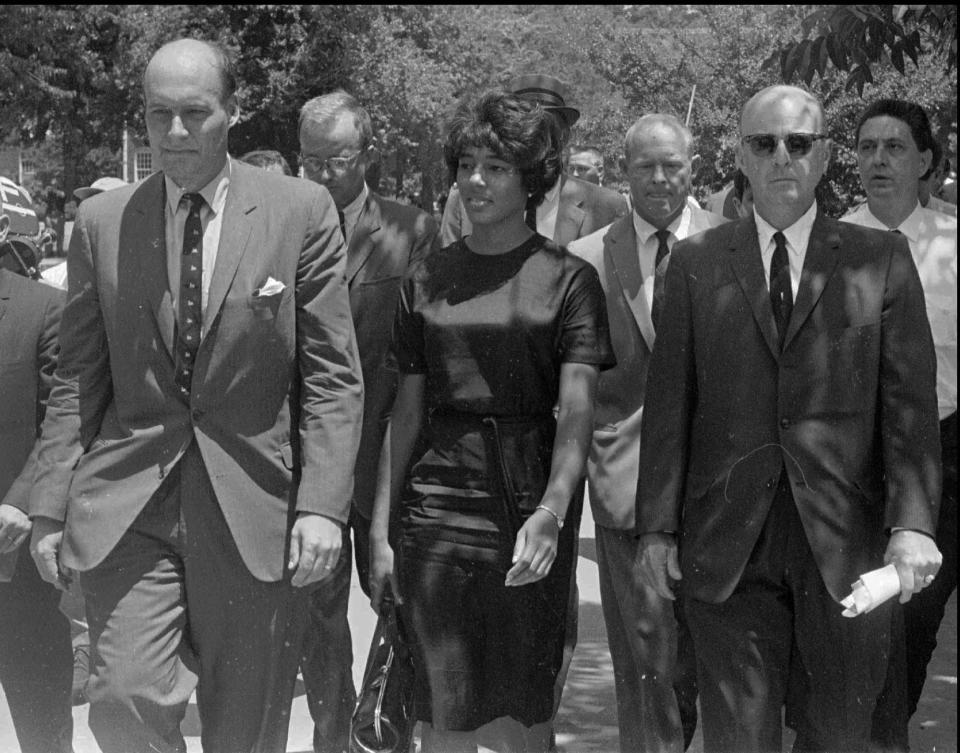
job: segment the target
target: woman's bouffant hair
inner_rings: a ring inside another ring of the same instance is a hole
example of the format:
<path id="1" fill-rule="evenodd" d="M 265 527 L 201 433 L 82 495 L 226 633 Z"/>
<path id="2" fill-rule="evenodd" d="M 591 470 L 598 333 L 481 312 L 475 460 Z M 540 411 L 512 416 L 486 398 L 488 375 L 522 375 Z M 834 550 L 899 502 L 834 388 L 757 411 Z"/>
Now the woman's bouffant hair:
<path id="1" fill-rule="evenodd" d="M 493 91 L 483 94 L 477 101 L 462 103 L 448 125 L 444 149 L 444 157 L 451 175 L 451 180 L 455 180 L 459 160 L 468 148 L 487 148 L 500 158 L 516 166 L 519 170 L 524 188 L 529 195 L 528 207 L 536 207 L 541 203 L 545 195 L 556 183 L 562 171 L 562 157 L 560 131 L 556 118 L 535 103 L 502 91 Z"/>

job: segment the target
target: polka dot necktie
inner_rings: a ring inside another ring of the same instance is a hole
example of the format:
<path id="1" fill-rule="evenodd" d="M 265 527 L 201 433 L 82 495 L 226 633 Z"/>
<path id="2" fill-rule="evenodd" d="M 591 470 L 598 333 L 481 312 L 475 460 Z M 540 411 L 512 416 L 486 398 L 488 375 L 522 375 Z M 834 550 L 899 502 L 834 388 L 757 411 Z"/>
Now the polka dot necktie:
<path id="1" fill-rule="evenodd" d="M 671 232 L 667 229 L 659 229 L 655 234 L 658 240 L 658 246 L 655 259 L 655 270 L 653 299 L 651 307 L 651 318 L 655 332 L 657 327 L 664 296 L 664 281 L 666 266 L 663 262 L 670 253 L 670 249 L 667 241 Z"/>
<path id="2" fill-rule="evenodd" d="M 178 314 L 178 334 L 176 348 L 176 372 L 175 379 L 181 397 L 185 402 L 189 402 L 194 365 L 201 335 L 203 233 L 201 219 L 201 210 L 205 203 L 201 194 L 187 193 L 181 199 L 190 203 L 189 213 L 185 223 L 181 260 Z"/>

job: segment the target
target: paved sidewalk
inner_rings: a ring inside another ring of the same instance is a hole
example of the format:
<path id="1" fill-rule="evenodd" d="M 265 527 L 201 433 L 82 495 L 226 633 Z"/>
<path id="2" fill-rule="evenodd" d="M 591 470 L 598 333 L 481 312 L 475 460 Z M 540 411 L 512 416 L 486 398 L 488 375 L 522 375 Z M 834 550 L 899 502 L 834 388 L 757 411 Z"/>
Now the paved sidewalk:
<path id="1" fill-rule="evenodd" d="M 585 510 L 581 533 L 578 581 L 581 597 L 579 640 L 569 674 L 557 725 L 558 753 L 618 753 L 616 705 L 612 677 L 612 669 L 600 605 L 593 522 L 589 510 Z M 956 592 L 948 605 L 947 614 L 940 628 L 939 644 L 932 661 L 920 706 L 911 723 L 910 734 L 912 753 L 957 753 L 957 597 Z M 350 620 L 353 632 L 354 678 L 359 683 L 375 622 L 374 614 L 358 584 L 354 581 L 350 597 Z M 292 710 L 288 753 L 311 753 L 312 727 L 301 683 L 298 687 Z M 75 729 L 74 753 L 101 753 L 87 726 L 88 705 L 74 708 Z M 0 690 L 0 753 L 20 753 L 4 699 Z M 188 744 L 188 753 L 201 753 L 196 706 L 191 704 L 183 728 Z M 688 753 L 702 753 L 702 741 L 699 730 Z"/>

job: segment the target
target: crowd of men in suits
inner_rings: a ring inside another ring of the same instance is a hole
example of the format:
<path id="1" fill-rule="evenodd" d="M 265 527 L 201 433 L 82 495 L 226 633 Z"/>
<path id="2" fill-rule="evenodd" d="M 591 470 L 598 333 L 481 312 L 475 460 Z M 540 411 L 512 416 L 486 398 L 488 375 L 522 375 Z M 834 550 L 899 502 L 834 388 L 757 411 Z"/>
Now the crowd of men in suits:
<path id="1" fill-rule="evenodd" d="M 159 171 L 143 181 L 94 194 L 81 205 L 70 246 L 68 294 L 0 269 L 0 664 L 0 678 L 24 753 L 72 750 L 70 627 L 58 610 L 59 590 L 80 580 L 93 652 L 87 688 L 90 727 L 103 751 L 185 751 L 180 724 L 196 690 L 204 751 L 284 751 L 296 675 L 302 670 L 318 753 L 346 751 L 355 694 L 347 604 L 353 556 L 364 588 L 376 471 L 397 382 L 387 356 L 401 277 L 412 262 L 471 232 L 454 185 L 439 224 L 424 212 L 378 196 L 363 179 L 376 154 L 370 117 L 359 101 L 340 91 L 304 103 L 299 120 L 301 179 L 268 153 L 229 158 L 226 134 L 240 115 L 231 63 L 215 44 L 180 39 L 157 50 L 143 75 L 146 126 Z M 570 148 L 569 166 L 527 223 L 597 267 L 603 285 L 617 365 L 600 376 L 592 449 L 584 471 L 596 529 L 602 605 L 613 663 L 622 751 L 683 751 L 696 730 L 698 698 L 706 751 L 779 751 L 783 713 L 804 751 L 907 750 L 906 722 L 916 707 L 946 601 L 956 586 L 956 218 L 920 204 L 920 184 L 937 164 L 931 126 L 918 105 L 888 99 L 866 107 L 855 135 L 866 203 L 839 222 L 824 215 L 813 195 L 831 157 L 822 106 L 802 89 L 778 85 L 754 94 L 742 111 L 737 156 L 742 219 L 732 222 L 689 201 L 699 158 L 690 129 L 669 113 L 643 115 L 625 134 L 622 162 L 630 197 L 600 186 L 604 158 L 587 146 Z M 887 563 L 895 566 L 904 608 L 890 601 L 852 619 L 839 606 L 858 577 Z M 508 87 L 555 114 L 567 139 L 579 115 L 559 80 L 525 74 Z M 577 593 L 571 584 L 567 649 L 575 645 Z M 7 236 L 8 219 L 0 210 L 0 242 Z"/>

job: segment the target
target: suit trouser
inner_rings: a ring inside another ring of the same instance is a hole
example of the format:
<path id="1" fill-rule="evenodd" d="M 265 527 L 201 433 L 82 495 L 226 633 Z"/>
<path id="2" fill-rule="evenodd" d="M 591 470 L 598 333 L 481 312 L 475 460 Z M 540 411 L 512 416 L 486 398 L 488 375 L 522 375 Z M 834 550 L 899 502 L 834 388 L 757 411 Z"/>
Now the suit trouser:
<path id="1" fill-rule="evenodd" d="M 596 525 L 600 594 L 615 678 L 621 753 L 681 753 L 693 738 L 697 723 L 696 663 L 691 639 L 678 603 L 664 599 L 643 582 L 634 567 L 637 543 L 632 530 L 618 530 Z"/>
<path id="2" fill-rule="evenodd" d="M 889 652 L 891 612 L 889 603 L 855 619 L 841 617 L 841 606 L 830 597 L 816 565 L 784 473 L 764 526 L 735 591 L 727 600 L 716 605 L 688 598 L 684 604 L 695 647 L 706 753 L 747 753 L 782 750 L 781 710 L 789 697 L 797 706 L 786 709 L 797 734 L 794 750 L 854 753 L 868 749 L 873 708 L 885 676 Z"/>
<path id="3" fill-rule="evenodd" d="M 357 698 L 352 673 L 352 640 L 348 619 L 348 604 L 351 582 L 351 546 L 349 532 L 345 531 L 341 555 L 330 577 L 319 585 L 310 596 L 308 626 L 304 638 L 301 666 L 309 710 L 314 724 L 313 746 L 315 753 L 345 753 L 349 748 L 350 719 Z M 368 594 L 369 552 L 369 522 L 353 509 L 350 518 L 350 527 L 353 531 L 358 573 L 364 592 Z"/>
<path id="4" fill-rule="evenodd" d="M 214 494 L 200 454 L 194 442 L 102 564 L 80 575 L 91 636 L 91 674 L 88 686 L 89 725 L 104 753 L 170 753 L 187 749 L 179 727 L 195 687 L 204 753 L 281 753 L 285 751 L 300 643 L 306 614 L 303 592 L 292 587 L 287 578 L 280 582 L 261 582 L 252 576 L 240 556 Z"/>
<path id="5" fill-rule="evenodd" d="M 916 710 L 925 684 L 927 667 L 937 645 L 937 635 L 947 603 L 957 586 L 958 568 L 957 539 L 957 495 L 958 487 L 957 464 L 957 416 L 954 412 L 940 423 L 943 481 L 941 503 L 936 534 L 936 544 L 943 558 L 941 567 L 933 583 L 900 607 L 899 603 L 893 608 L 901 612 L 895 617 L 901 621 L 899 639 L 893 644 L 891 661 L 884 689 L 878 701 L 874 719 L 873 738 L 880 750 L 908 750 L 908 722 Z"/>
<path id="6" fill-rule="evenodd" d="M 60 592 L 41 579 L 25 543 L 20 547 L 12 580 L 0 584 L 0 678 L 22 753 L 63 753 L 71 750 L 73 722 L 70 696 L 73 672 L 73 661 L 69 622 L 59 611 Z"/>

